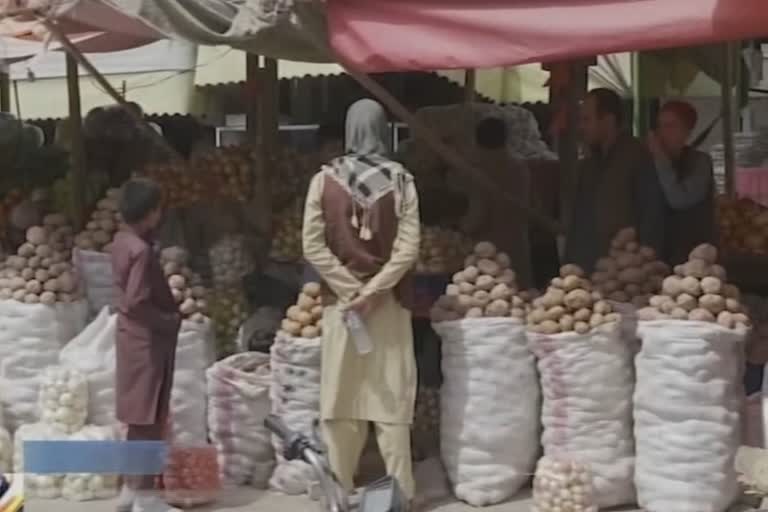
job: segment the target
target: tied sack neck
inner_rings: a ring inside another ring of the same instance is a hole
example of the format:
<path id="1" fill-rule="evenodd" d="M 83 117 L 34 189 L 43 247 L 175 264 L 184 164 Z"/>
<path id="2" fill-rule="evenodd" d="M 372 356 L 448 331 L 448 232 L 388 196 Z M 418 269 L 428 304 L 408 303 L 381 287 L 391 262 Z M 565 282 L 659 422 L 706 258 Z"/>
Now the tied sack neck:
<path id="1" fill-rule="evenodd" d="M 352 154 L 335 159 L 331 164 L 325 168 L 325 172 L 331 177 L 351 196 L 353 205 L 350 223 L 357 230 L 360 239 L 367 241 L 373 238 L 371 227 L 371 208 L 380 199 L 390 193 L 394 195 L 396 216 L 401 217 L 403 213 L 402 199 L 407 181 L 409 176 L 399 164 L 378 155 L 356 155 Z"/>

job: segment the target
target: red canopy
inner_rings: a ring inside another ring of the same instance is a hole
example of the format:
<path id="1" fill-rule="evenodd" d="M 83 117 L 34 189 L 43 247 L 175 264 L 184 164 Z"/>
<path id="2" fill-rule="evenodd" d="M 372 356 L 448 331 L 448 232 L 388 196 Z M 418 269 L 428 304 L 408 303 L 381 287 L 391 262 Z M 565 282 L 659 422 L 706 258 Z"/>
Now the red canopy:
<path id="1" fill-rule="evenodd" d="M 369 72 L 495 67 L 534 62 L 548 62 L 617 52 L 696 45 L 714 42 L 761 37 L 768 34 L 768 0 L 327 0 L 330 42 L 340 59 L 348 64 Z"/>

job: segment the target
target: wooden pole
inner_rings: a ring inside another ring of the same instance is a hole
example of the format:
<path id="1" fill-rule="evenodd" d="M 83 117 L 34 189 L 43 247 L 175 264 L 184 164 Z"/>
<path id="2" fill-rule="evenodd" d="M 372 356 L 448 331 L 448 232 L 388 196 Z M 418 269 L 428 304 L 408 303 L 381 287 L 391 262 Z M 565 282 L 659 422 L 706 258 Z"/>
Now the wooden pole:
<path id="1" fill-rule="evenodd" d="M 735 192 L 735 153 L 734 142 L 733 87 L 734 53 L 733 48 L 731 44 L 724 44 L 722 52 L 723 67 L 724 72 L 721 84 L 722 120 L 722 130 L 724 154 L 725 190 L 728 195 L 733 195 Z"/>
<path id="2" fill-rule="evenodd" d="M 71 138 L 70 159 L 70 168 L 72 183 L 72 193 L 71 198 L 72 204 L 73 224 L 77 231 L 83 229 L 85 214 L 84 193 L 86 181 L 86 168 L 85 149 L 82 128 L 82 117 L 79 81 L 79 68 L 76 59 L 68 53 L 66 59 L 67 84 L 68 92 L 69 116 L 68 120 Z"/>
<path id="3" fill-rule="evenodd" d="M 11 103 L 11 94 L 10 77 L 8 73 L 0 70 L 0 112 L 11 112 L 12 108 Z"/>
<path id="4" fill-rule="evenodd" d="M 278 61 L 275 59 L 265 58 L 263 62 L 262 81 L 262 86 L 263 94 L 259 96 L 263 100 L 262 107 L 262 124 L 264 139 L 264 149 L 269 156 L 277 152 L 279 144 L 279 90 Z"/>
<path id="5" fill-rule="evenodd" d="M 259 97 L 260 58 L 258 55 L 247 53 L 245 62 L 246 70 L 245 96 L 246 98 L 246 127 L 247 139 L 249 143 L 254 146 L 258 146 L 259 132 L 259 127 L 258 123 L 259 117 Z"/>
<path id="6" fill-rule="evenodd" d="M 254 159 L 252 199 L 243 213 L 243 217 L 248 225 L 267 239 L 271 239 L 272 227 L 271 186 L 268 173 L 269 159 L 266 149 L 263 125 L 264 107 L 262 96 L 264 95 L 264 86 L 262 78 L 265 71 L 260 67 L 261 57 L 253 54 L 246 54 L 246 127 L 248 142 L 254 150 L 252 154 Z"/>
<path id="7" fill-rule="evenodd" d="M 561 163 L 561 218 L 565 225 L 569 225 L 575 189 L 576 175 L 579 158 L 579 131 L 580 107 L 582 101 L 587 93 L 589 64 L 584 62 L 573 62 L 568 64 L 570 68 L 570 74 L 571 78 L 565 94 L 565 98 L 567 113 L 567 128 L 558 147 L 559 158 Z"/>
<path id="8" fill-rule="evenodd" d="M 465 84 L 464 89 L 465 95 L 464 100 L 467 104 L 475 102 L 476 92 L 476 71 L 473 69 L 469 69 L 465 71 Z"/>

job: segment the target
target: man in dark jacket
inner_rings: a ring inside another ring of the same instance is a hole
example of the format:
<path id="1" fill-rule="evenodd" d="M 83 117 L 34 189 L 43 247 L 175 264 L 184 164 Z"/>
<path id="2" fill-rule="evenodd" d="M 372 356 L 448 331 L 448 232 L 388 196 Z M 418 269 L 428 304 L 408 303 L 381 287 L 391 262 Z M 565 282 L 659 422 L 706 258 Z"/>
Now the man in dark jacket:
<path id="1" fill-rule="evenodd" d="M 566 239 L 565 262 L 580 265 L 586 272 L 592 272 L 597 259 L 608 255 L 611 240 L 620 229 L 635 226 L 641 243 L 662 252 L 664 235 L 665 199 L 655 171 L 653 159 L 645 145 L 624 131 L 622 127 L 623 109 L 621 100 L 615 92 L 607 89 L 595 89 L 588 94 L 582 106 L 582 131 L 587 156 L 579 163 L 572 205 L 572 213 Z"/>

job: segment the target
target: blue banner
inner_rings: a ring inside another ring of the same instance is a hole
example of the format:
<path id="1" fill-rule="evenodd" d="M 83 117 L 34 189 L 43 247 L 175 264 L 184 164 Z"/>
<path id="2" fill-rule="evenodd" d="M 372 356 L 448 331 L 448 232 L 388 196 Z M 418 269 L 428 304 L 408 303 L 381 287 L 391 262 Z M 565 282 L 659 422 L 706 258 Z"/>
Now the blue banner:
<path id="1" fill-rule="evenodd" d="M 35 474 L 86 473 L 95 474 L 150 475 L 161 474 L 165 468 L 169 447 L 164 441 L 24 441 L 24 472 Z"/>

